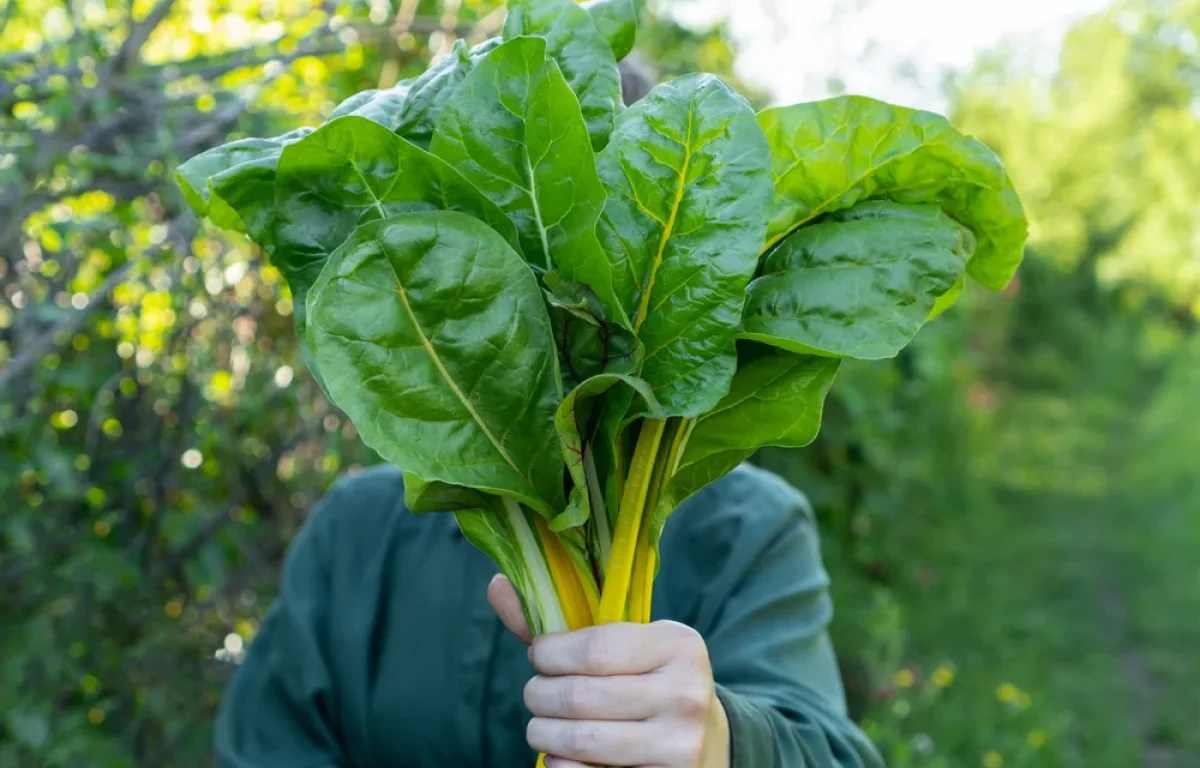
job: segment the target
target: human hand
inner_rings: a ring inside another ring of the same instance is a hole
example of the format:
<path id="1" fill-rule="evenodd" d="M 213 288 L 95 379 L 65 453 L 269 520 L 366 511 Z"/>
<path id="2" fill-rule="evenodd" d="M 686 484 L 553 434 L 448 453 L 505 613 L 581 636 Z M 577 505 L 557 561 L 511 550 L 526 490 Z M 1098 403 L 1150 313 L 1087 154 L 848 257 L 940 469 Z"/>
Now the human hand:
<path id="1" fill-rule="evenodd" d="M 500 574 L 488 586 L 488 600 L 506 627 L 530 646 L 530 660 L 538 674 L 525 687 L 525 704 L 534 716 L 526 732 L 531 748 L 547 754 L 546 768 L 584 768 L 585 764 L 666 768 L 729 768 L 729 734 L 726 714 L 714 691 L 712 674 L 705 642 L 693 629 L 674 622 L 661 621 L 646 625 L 618 623 L 532 638 L 512 584 Z"/>

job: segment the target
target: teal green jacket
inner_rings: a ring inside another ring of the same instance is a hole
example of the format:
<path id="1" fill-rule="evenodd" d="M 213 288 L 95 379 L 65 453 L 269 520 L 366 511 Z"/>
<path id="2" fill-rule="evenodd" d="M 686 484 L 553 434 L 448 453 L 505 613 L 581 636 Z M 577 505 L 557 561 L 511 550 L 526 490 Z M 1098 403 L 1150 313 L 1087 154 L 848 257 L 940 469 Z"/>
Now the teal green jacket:
<path id="1" fill-rule="evenodd" d="M 338 483 L 313 514 L 290 547 L 280 593 L 225 694 L 216 730 L 216 762 L 223 768 L 533 768 L 536 756 L 526 745 L 523 688 L 532 673 L 523 645 L 503 628 L 486 601 L 486 586 L 497 568 L 461 536 L 451 515 L 413 515 L 404 507 L 400 472 L 379 467 Z M 671 619 L 694 627 L 707 642 L 718 693 L 729 717 L 734 768 L 877 768 L 883 761 L 847 716 L 836 662 L 826 631 L 832 609 L 812 515 L 803 497 L 771 473 L 743 466 L 689 500 L 673 515 L 663 535 L 661 569 L 654 588 L 653 619 Z"/>

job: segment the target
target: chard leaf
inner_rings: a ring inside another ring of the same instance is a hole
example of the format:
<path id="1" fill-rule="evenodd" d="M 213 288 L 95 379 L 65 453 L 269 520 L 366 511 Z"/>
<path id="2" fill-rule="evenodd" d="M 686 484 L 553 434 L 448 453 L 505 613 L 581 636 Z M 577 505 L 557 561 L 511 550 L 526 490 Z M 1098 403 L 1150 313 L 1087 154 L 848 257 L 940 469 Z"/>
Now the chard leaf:
<path id="1" fill-rule="evenodd" d="M 931 320 L 937 317 L 955 304 L 961 296 L 965 289 L 965 282 L 966 275 L 964 274 L 944 293 L 936 298 L 927 320 Z"/>
<path id="2" fill-rule="evenodd" d="M 824 401 L 840 365 L 840 359 L 794 354 L 784 350 L 759 348 L 743 351 L 742 360 L 729 392 L 714 409 L 694 422 L 679 464 L 656 505 L 650 523 L 651 540 L 656 546 L 666 519 L 685 499 L 730 471 L 763 446 L 799 448 L 810 444 L 819 431 Z"/>
<path id="3" fill-rule="evenodd" d="M 438 118 L 445 105 L 469 74 L 499 43 L 499 39 L 490 39 L 468 50 L 464 41 L 460 39 L 455 41 L 452 50 L 413 82 L 407 96 L 396 115 L 394 124 L 390 125 L 393 131 L 425 149 L 430 147 Z"/>
<path id="4" fill-rule="evenodd" d="M 642 355 L 641 344 L 629 329 L 607 318 L 603 307 L 591 289 L 584 284 L 565 282 L 557 272 L 546 273 L 543 281 L 555 338 L 558 344 L 565 388 L 569 390 L 585 380 L 603 373 L 634 374 L 640 366 Z"/>
<path id="5" fill-rule="evenodd" d="M 331 254 L 360 223 L 418 210 L 458 210 L 478 218 L 503 235 L 515 247 L 519 241 L 512 225 L 504 214 L 447 163 L 392 133 L 385 126 L 356 115 L 334 119 L 284 150 L 279 160 L 275 188 L 277 216 L 277 244 L 271 261 L 285 275 L 293 292 L 297 328 L 301 339 L 305 338 L 305 297 Z"/>
<path id="6" fill-rule="evenodd" d="M 947 293 L 962 275 L 976 242 L 972 233 L 933 205 L 907 205 L 884 200 L 865 202 L 832 214 L 788 236 L 765 258 L 762 275 L 751 283 L 739 336 L 809 354 L 866 359 L 892 357 L 908 344 L 932 313 L 937 297 Z"/>
<path id="7" fill-rule="evenodd" d="M 637 24 L 637 10 L 634 0 L 588 0 L 580 5 L 589 12 L 597 29 L 608 43 L 616 60 L 621 61 L 631 52 L 636 42 Z"/>
<path id="8" fill-rule="evenodd" d="M 530 512 L 521 508 L 509 499 L 489 499 L 487 505 L 455 512 L 456 521 L 467 539 L 492 559 L 513 584 L 521 598 L 522 608 L 530 630 L 536 635 L 552 631 L 566 631 L 567 625 L 547 564 L 545 555 L 534 529 L 535 523 Z"/>
<path id="9" fill-rule="evenodd" d="M 336 107 L 327 120 L 331 121 L 340 117 L 353 115 L 368 119 L 394 130 L 398 123 L 398 116 L 405 105 L 413 89 L 414 79 L 399 82 L 391 88 L 363 91 L 348 98 Z"/>
<path id="10" fill-rule="evenodd" d="M 559 406 L 555 416 L 555 423 L 564 459 L 574 486 L 567 509 L 550 521 L 550 529 L 556 532 L 584 524 L 590 516 L 590 506 L 584 467 L 585 452 L 591 449 L 591 441 L 605 420 L 606 409 L 619 403 L 622 410 L 617 419 L 623 416 L 632 397 L 641 397 L 649 414 L 660 416 L 661 411 L 648 384 L 637 377 L 614 374 L 602 374 L 588 379 L 573 389 Z M 623 397 L 613 395 L 621 389 L 628 389 Z"/>
<path id="11" fill-rule="evenodd" d="M 976 234 L 978 245 L 966 269 L 973 279 L 994 290 L 1005 287 L 1021 260 L 1028 228 L 1022 206 L 1000 158 L 984 144 L 957 131 L 945 118 L 932 113 L 900 107 L 858 96 L 846 96 L 762 111 L 758 120 L 771 145 L 776 198 L 767 239 L 768 250 L 790 233 L 814 221 L 818 216 L 852 206 L 862 200 L 885 197 L 903 203 L 935 203 Z"/>
<path id="12" fill-rule="evenodd" d="M 712 75 L 691 75 L 660 85 L 620 115 L 612 140 L 596 161 L 609 194 L 600 223 L 600 237 L 613 263 L 614 288 L 646 350 L 641 374 L 670 415 L 698 416 L 714 406 L 726 392 L 736 366 L 734 339 L 748 282 L 754 272 L 767 223 L 772 196 L 769 149 L 747 101 Z"/>
<path id="13" fill-rule="evenodd" d="M 309 298 L 309 339 L 333 401 L 349 415 L 366 443 L 388 461 L 423 479 L 515 498 L 547 516 L 564 506 L 561 456 L 555 445 L 554 413 L 561 398 L 557 357 L 546 312 L 535 278 L 507 241 L 479 220 L 458 212 L 423 210 L 361 225 L 330 258 Z"/>
<path id="14" fill-rule="evenodd" d="M 620 76 L 613 50 L 605 36 L 598 30 L 591 14 L 572 0 L 508 0 L 508 11 L 503 30 L 504 40 L 511 40 L 524 35 L 545 38 L 547 54 L 556 61 L 567 83 L 578 98 L 593 148 L 598 151 L 606 145 L 613 128 L 614 117 L 622 104 Z"/>
<path id="15" fill-rule="evenodd" d="M 554 61 L 546 57 L 546 40 L 525 36 L 501 44 L 469 75 L 443 109 L 431 151 L 455 167 L 489 197 L 510 217 L 520 235 L 521 248 L 531 264 L 548 271 L 556 267 L 567 281 L 590 285 L 612 319 L 623 322 L 623 313 L 612 294 L 611 266 L 600 247 L 594 230 L 605 198 L 579 105 Z"/>
<path id="16" fill-rule="evenodd" d="M 176 177 L 189 204 L 199 217 L 209 217 L 217 226 L 244 233 L 270 253 L 274 226 L 274 185 L 276 164 L 284 148 L 312 132 L 311 128 L 301 128 L 273 138 L 252 138 L 232 142 L 210 149 L 186 161 L 176 170 Z"/>

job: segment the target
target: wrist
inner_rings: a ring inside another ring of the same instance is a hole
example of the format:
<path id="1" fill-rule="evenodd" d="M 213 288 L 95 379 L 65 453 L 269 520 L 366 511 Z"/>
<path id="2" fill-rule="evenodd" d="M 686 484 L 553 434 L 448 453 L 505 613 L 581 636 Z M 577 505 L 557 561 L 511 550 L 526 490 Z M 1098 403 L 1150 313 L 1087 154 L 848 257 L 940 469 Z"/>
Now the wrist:
<path id="1" fill-rule="evenodd" d="M 702 768 L 731 768 L 731 739 L 728 718 L 720 698 L 714 693 L 705 730 L 705 744 Z"/>

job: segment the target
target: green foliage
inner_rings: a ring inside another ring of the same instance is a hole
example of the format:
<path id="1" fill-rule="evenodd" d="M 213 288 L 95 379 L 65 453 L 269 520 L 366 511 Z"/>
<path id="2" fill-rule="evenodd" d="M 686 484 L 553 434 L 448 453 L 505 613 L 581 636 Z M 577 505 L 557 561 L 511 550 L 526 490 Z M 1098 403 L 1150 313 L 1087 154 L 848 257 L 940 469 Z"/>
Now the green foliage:
<path id="1" fill-rule="evenodd" d="M 621 306 L 646 350 L 641 372 L 670 416 L 696 416 L 710 409 L 727 390 L 736 365 L 734 335 L 739 322 L 746 284 L 756 269 L 771 198 L 767 148 L 748 103 L 720 80 L 709 75 L 688 75 L 662 85 L 621 115 L 612 141 L 596 161 L 608 195 L 598 232 L 613 265 L 614 288 Z"/>
<path id="2" fill-rule="evenodd" d="M 789 355 L 892 356 L 912 337 L 966 270 L 992 287 L 1003 287 L 1021 256 L 1026 224 L 1011 184 L 995 155 L 939 118 L 856 97 L 765 111 L 761 123 L 746 100 L 713 74 L 690 74 L 662 84 L 617 116 L 619 76 L 613 51 L 586 9 L 566 0 L 510 0 L 503 41 L 472 58 L 461 45 L 449 58 L 471 71 L 439 89 L 429 149 L 446 167 L 421 162 L 422 150 L 385 126 L 343 116 L 256 164 L 214 163 L 225 175 L 243 170 L 259 193 L 263 173 L 274 173 L 274 230 L 263 243 L 305 307 L 301 329 L 327 392 L 358 426 L 365 442 L 417 482 L 421 507 L 455 487 L 484 494 L 470 513 L 476 539 L 491 531 L 510 540 L 482 545 L 517 584 L 536 633 L 616 620 L 647 621 L 659 537 L 666 518 L 681 501 L 765 444 L 802 445 L 813 439 L 836 364 Z M 788 351 L 744 349 L 745 373 L 734 392 L 738 336 Z M 516 252 L 487 221 L 499 209 L 518 233 Z M 627 386 L 640 393 L 662 416 L 632 411 Z M 285 184 L 285 168 L 307 180 L 315 195 Z M 402 212 L 413 202 L 462 210 Z M 604 424 L 578 421 L 581 407 L 605 416 Z M 606 341 L 620 338 L 629 355 L 610 356 Z M 566 465 L 559 463 L 551 434 L 557 426 Z M 743 318 L 747 285 L 763 269 L 751 290 L 750 314 Z M 395 103 L 402 115 L 416 88 Z M 716 431 L 732 426 L 742 431 L 723 439 Z"/>
<path id="3" fill-rule="evenodd" d="M 331 396 L 359 427 L 363 437 L 383 458 L 428 481 L 441 481 L 512 496 L 547 515 L 562 506 L 561 460 L 554 442 L 553 414 L 561 398 L 557 359 L 549 322 L 534 276 L 511 246 L 481 221 L 455 211 L 405 213 L 359 227 L 330 258 L 311 294 L 309 339 Z"/>
<path id="4" fill-rule="evenodd" d="M 776 344 L 797 352 L 865 359 L 892 357 L 909 343 L 933 312 L 935 303 L 960 279 L 975 247 L 974 234 L 935 206 L 908 205 L 889 202 L 866 202 L 837 212 L 785 239 L 764 261 L 762 275 L 751 284 L 743 321 L 742 338 L 775 340 Z M 851 282 L 844 279 L 846 271 L 862 275 Z M 907 258 L 896 260 L 895 253 L 907 253 Z"/>

